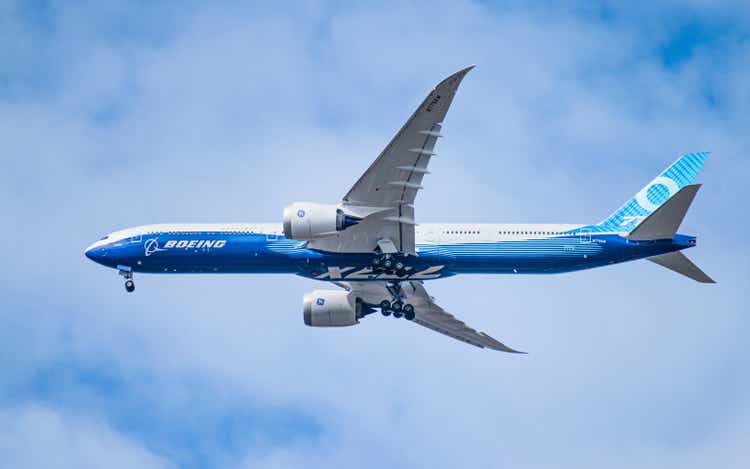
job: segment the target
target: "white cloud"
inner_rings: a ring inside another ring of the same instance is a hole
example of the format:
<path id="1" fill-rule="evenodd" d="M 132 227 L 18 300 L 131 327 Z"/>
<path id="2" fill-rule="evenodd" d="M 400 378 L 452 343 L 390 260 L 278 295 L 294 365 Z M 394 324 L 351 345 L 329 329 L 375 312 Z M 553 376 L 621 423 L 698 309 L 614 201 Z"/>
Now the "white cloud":
<path id="1" fill-rule="evenodd" d="M 0 448 L 4 466 L 16 468 L 65 468 L 88 467 L 128 468 L 138 467 L 146 469 L 169 468 L 173 466 L 136 442 L 112 429 L 106 423 L 75 415 L 69 415 L 56 409 L 43 405 L 29 404 L 0 410 L 0 419 L 3 423 L 3 431 L 0 437 Z"/>

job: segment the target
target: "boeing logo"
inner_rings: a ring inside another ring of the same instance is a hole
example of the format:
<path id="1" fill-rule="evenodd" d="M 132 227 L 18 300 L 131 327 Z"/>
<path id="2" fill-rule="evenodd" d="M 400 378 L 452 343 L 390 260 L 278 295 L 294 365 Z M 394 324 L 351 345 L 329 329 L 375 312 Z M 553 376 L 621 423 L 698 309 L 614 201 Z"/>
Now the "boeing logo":
<path id="1" fill-rule="evenodd" d="M 185 248 L 189 249 L 196 248 L 223 248 L 226 244 L 226 240 L 169 240 L 164 246 L 165 249 L 178 248 Z"/>
<path id="2" fill-rule="evenodd" d="M 149 256 L 155 253 L 156 252 L 166 250 L 161 248 L 158 245 L 158 240 L 154 238 L 150 239 L 148 239 L 144 244 L 144 246 L 145 256 Z"/>
<path id="3" fill-rule="evenodd" d="M 145 256 L 150 256 L 154 253 L 171 249 L 216 249 L 223 248 L 227 242 L 226 240 L 168 240 L 163 247 L 159 247 L 157 239 L 149 239 L 144 244 Z"/>

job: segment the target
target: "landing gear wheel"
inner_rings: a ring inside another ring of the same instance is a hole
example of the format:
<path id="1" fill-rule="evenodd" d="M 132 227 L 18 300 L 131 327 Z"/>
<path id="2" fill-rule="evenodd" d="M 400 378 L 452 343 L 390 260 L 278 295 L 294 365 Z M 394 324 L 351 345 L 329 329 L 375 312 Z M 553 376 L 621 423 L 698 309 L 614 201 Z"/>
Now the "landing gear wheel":
<path id="1" fill-rule="evenodd" d="M 398 301 L 394 301 L 391 305 L 391 309 L 393 310 L 395 318 L 396 317 L 400 317 L 401 317 L 400 312 L 401 313 L 403 305 L 403 303 L 402 302 L 397 300 Z M 400 315 L 396 316 L 396 313 L 400 313 L 398 314 Z"/>
<path id="2" fill-rule="evenodd" d="M 388 317 L 391 313 L 391 306 L 389 301 L 388 300 L 384 300 L 379 304 L 382 315 Z"/>
<path id="3" fill-rule="evenodd" d="M 402 311 L 406 319 L 412 321 L 415 317 L 415 313 L 414 308 L 411 304 L 407 304 L 403 306 Z"/>
<path id="4" fill-rule="evenodd" d="M 125 281 L 125 288 L 128 293 L 133 292 L 135 288 L 133 277 L 133 273 L 131 268 L 124 266 L 118 266 L 118 274 L 123 277 L 124 277 Z"/>
<path id="5" fill-rule="evenodd" d="M 400 318 L 402 317 L 402 313 L 400 312 L 398 312 L 394 311 L 393 313 L 393 317 L 396 318 Z"/>
<path id="6" fill-rule="evenodd" d="M 376 250 L 371 261 L 373 272 L 382 273 L 389 275 L 396 275 L 401 278 L 408 276 L 408 269 L 406 259 L 406 255 L 402 253 L 384 253 L 378 250 Z"/>

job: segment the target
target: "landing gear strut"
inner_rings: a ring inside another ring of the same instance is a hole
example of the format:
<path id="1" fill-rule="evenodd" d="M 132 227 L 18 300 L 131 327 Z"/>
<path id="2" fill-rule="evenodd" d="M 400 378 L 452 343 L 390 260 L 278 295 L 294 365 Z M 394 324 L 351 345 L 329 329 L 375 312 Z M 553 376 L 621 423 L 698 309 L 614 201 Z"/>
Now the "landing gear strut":
<path id="1" fill-rule="evenodd" d="M 122 266 L 118 266 L 118 273 L 125 278 L 125 289 L 129 294 L 135 290 L 135 285 L 133 279 L 133 273 L 131 268 Z"/>

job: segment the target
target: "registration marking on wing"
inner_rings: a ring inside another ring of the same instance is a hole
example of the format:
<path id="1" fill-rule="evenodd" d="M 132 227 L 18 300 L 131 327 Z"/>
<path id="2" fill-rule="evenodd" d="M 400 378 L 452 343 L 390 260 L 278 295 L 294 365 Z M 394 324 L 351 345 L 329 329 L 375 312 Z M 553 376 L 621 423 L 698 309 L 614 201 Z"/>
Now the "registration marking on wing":
<path id="1" fill-rule="evenodd" d="M 440 101 L 441 97 L 440 95 L 436 95 L 435 98 L 433 98 L 426 108 L 427 113 L 428 112 L 432 112 L 432 110 L 436 104 Z"/>

